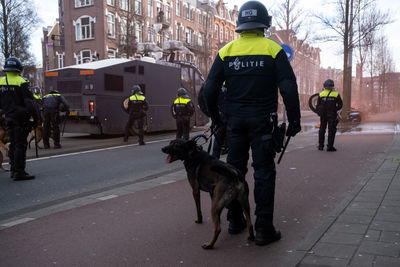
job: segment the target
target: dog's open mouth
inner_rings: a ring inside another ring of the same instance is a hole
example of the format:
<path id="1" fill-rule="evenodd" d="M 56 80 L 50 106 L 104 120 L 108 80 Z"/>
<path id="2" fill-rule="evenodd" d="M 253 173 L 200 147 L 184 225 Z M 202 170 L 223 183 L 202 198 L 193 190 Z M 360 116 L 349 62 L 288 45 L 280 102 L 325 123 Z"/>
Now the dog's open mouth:
<path id="1" fill-rule="evenodd" d="M 171 163 L 179 159 L 176 157 L 176 156 L 168 154 L 166 159 L 166 163 Z"/>

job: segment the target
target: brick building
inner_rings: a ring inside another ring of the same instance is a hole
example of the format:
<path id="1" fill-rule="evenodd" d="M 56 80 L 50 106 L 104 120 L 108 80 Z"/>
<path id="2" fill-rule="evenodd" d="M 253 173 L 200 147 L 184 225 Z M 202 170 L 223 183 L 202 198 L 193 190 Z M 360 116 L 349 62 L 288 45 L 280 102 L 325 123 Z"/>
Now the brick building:
<path id="1" fill-rule="evenodd" d="M 206 76 L 219 49 L 232 40 L 237 39 L 238 35 L 235 31 L 238 12 L 237 6 L 232 10 L 228 9 L 223 0 L 219 0 L 215 2 L 194 0 L 59 0 L 59 18 L 54 26 L 43 29 L 43 69 L 46 70 L 103 59 L 116 57 L 133 58 L 147 55 L 166 60 L 170 59 L 171 55 L 166 49 L 162 52 L 152 52 L 146 48 L 152 43 L 163 49 L 169 41 L 177 41 L 184 47 L 174 52 L 174 60 L 185 60 L 195 63 Z M 295 52 L 291 62 L 297 78 L 302 106 L 307 106 L 309 96 L 319 91 L 321 87 L 320 58 L 320 49 L 312 47 L 303 41 L 297 39 L 293 31 L 277 31 L 273 26 L 270 30 L 271 38 L 281 44 L 285 43 L 290 45 Z"/>
<path id="2" fill-rule="evenodd" d="M 187 60 L 197 64 L 204 73 L 208 72 L 209 67 L 219 48 L 224 44 L 236 38 L 234 31 L 237 12 L 237 7 L 232 11 L 227 8 L 222 0 L 216 3 L 194 0 L 59 0 L 59 18 L 54 26 L 43 29 L 43 69 L 47 70 L 102 59 L 120 57 L 132 57 L 145 54 L 160 58 L 167 59 L 169 55 L 165 53 L 158 53 L 139 50 L 152 42 L 162 48 L 167 41 L 174 40 L 181 41 L 186 49 L 176 50 L 175 60 Z M 218 29 L 218 35 L 214 31 L 214 24 Z M 131 46 L 133 53 L 128 52 Z"/>

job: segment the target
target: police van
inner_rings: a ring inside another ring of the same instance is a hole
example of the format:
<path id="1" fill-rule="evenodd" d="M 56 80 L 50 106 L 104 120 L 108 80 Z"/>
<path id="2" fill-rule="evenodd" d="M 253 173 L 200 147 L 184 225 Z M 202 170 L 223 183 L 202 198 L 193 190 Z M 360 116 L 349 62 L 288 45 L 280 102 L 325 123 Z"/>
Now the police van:
<path id="1" fill-rule="evenodd" d="M 123 101 L 130 96 L 132 85 L 139 84 L 149 104 L 149 109 L 147 113 L 145 131 L 150 132 L 172 130 L 176 129 L 176 123 L 171 114 L 170 107 L 176 97 L 177 89 L 183 87 L 188 91 L 195 107 L 195 113 L 192 119 L 192 126 L 201 126 L 207 124 L 208 118 L 199 110 L 197 102 L 197 96 L 204 81 L 204 78 L 199 69 L 193 64 L 188 62 L 178 62 L 156 61 L 152 58 L 145 57 L 140 60 L 118 59 L 108 59 L 70 66 L 45 72 L 45 91 L 57 90 L 66 98 L 70 105 L 70 115 L 66 121 L 65 132 L 76 133 L 105 134 L 123 134 L 128 117 L 123 107 Z"/>

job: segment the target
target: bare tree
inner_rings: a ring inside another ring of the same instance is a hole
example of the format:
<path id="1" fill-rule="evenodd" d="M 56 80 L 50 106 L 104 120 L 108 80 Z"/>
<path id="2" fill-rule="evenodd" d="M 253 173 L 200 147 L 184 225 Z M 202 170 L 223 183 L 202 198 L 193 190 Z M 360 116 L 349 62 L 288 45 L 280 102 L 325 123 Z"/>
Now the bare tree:
<path id="1" fill-rule="evenodd" d="M 274 21 L 279 29 L 286 30 L 292 30 L 296 33 L 299 32 L 304 22 L 306 12 L 298 5 L 300 0 L 282 0 L 276 9 L 272 10 L 273 17 Z"/>
<path id="2" fill-rule="evenodd" d="M 139 38 L 136 34 L 136 27 L 137 23 L 141 24 L 146 20 L 146 16 L 140 14 L 144 13 L 142 7 L 129 6 L 128 11 L 125 11 L 121 18 L 120 36 L 119 43 L 119 48 L 120 54 L 125 54 L 127 58 L 133 57 L 137 50 L 137 46 Z"/>
<path id="3" fill-rule="evenodd" d="M 376 0 L 336 0 L 335 4 L 338 16 L 334 17 L 329 17 L 322 15 L 315 15 L 327 29 L 330 29 L 333 34 L 325 36 L 322 38 L 328 41 L 337 41 L 343 43 L 343 109 L 344 113 L 342 117 L 346 118 L 351 106 L 352 54 L 353 48 L 359 45 L 361 46 L 371 34 L 390 22 L 390 17 L 388 12 L 382 12 L 377 9 L 375 4 Z M 356 27 L 353 26 L 358 18 L 360 24 Z"/>
<path id="4" fill-rule="evenodd" d="M 32 55 L 29 51 L 30 42 L 29 39 L 33 30 L 39 21 L 33 4 L 31 0 L 0 0 L 0 46 L 1 52 L 0 56 L 2 60 L 11 56 L 19 57 L 25 64 L 34 64 L 34 59 Z"/>

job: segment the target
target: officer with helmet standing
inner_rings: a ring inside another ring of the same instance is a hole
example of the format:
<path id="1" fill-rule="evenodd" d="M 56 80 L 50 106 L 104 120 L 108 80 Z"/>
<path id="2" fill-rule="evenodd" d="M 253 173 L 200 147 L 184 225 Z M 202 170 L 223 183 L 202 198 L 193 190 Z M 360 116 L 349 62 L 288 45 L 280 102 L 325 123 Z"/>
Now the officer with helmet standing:
<path id="1" fill-rule="evenodd" d="M 289 124 L 286 134 L 288 136 L 294 136 L 301 130 L 299 100 L 296 78 L 290 65 L 286 54 L 280 45 L 264 36 L 264 30 L 270 27 L 271 19 L 264 5 L 257 1 L 248 1 L 241 6 L 238 16 L 236 32 L 240 33 L 240 38 L 229 43 L 219 50 L 204 86 L 204 94 L 212 121 L 217 126 L 221 124 L 218 109 L 218 97 L 222 83 L 226 81 L 225 112 L 227 119 L 227 132 L 229 148 L 227 162 L 239 169 L 244 177 L 247 172 L 247 163 L 249 159 L 249 151 L 251 147 L 255 180 L 254 191 L 256 220 L 255 225 L 256 235 L 255 244 L 263 246 L 281 239 L 281 233 L 275 229 L 273 222 L 274 202 L 276 172 L 274 158 L 276 153 L 273 149 L 271 142 L 271 134 L 277 122 L 276 114 L 278 105 L 278 87 L 287 111 Z M 238 202 L 232 202 L 228 208 L 229 233 L 234 234 L 241 232 L 246 226 L 242 211 Z"/>
<path id="2" fill-rule="evenodd" d="M 30 117 L 34 117 L 33 126 L 36 127 L 39 118 L 33 103 L 34 99 L 32 94 L 29 90 L 29 81 L 21 76 L 23 68 L 21 61 L 15 57 L 11 57 L 6 60 L 3 71 L 6 72 L 6 76 L 0 78 L 0 108 L 5 119 L 8 129 L 8 133 L 10 137 L 9 155 L 11 168 L 11 177 L 15 180 L 27 180 L 36 178 L 25 171 L 26 163 L 27 137 L 32 126 L 29 122 Z"/>
<path id="3" fill-rule="evenodd" d="M 182 138 L 185 140 L 189 140 L 190 124 L 190 119 L 194 112 L 194 106 L 191 100 L 188 95 L 187 91 L 183 88 L 179 88 L 177 91 L 177 97 L 174 102 L 171 106 L 171 111 L 172 115 L 176 120 L 177 129 L 176 138 Z"/>
<path id="4" fill-rule="evenodd" d="M 138 128 L 139 141 L 139 145 L 145 145 L 144 138 L 144 118 L 148 109 L 148 104 L 144 95 L 139 85 L 135 85 L 132 87 L 131 94 L 132 94 L 129 98 L 128 106 L 127 110 L 129 114 L 129 118 L 126 125 L 125 129 L 125 133 L 123 141 L 127 142 L 130 134 L 130 130 L 133 124 L 137 130 Z"/>
<path id="5" fill-rule="evenodd" d="M 59 126 L 60 122 L 60 117 L 59 112 L 66 112 L 66 116 L 70 115 L 69 114 L 69 105 L 65 97 L 60 94 L 57 90 L 51 90 L 48 94 L 43 97 L 43 115 L 44 119 L 43 126 L 43 141 L 45 150 L 50 148 L 49 139 L 51 135 L 51 129 L 53 132 L 54 148 L 58 149 L 61 148 L 60 139 L 60 130 Z"/>
<path id="6" fill-rule="evenodd" d="M 323 150 L 324 148 L 325 135 L 327 124 L 328 126 L 328 136 L 327 151 L 332 152 L 336 151 L 336 148 L 334 147 L 334 143 L 338 120 L 337 115 L 337 111 L 341 110 L 343 105 L 342 100 L 339 93 L 335 89 L 333 80 L 329 79 L 323 83 L 324 89 L 319 95 L 316 107 L 317 112 L 320 117 L 319 142 L 318 150 Z"/>

